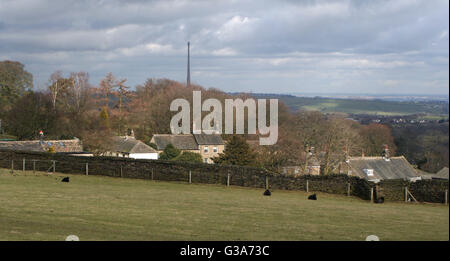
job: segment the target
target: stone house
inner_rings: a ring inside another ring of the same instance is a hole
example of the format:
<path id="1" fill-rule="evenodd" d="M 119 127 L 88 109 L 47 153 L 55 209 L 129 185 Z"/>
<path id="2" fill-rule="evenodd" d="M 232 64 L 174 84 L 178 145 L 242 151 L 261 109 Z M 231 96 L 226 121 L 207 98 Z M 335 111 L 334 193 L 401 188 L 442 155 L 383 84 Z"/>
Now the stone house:
<path id="1" fill-rule="evenodd" d="M 171 144 L 182 151 L 187 151 L 197 153 L 201 155 L 203 162 L 208 163 L 213 163 L 212 158 L 217 156 L 225 150 L 225 144 L 223 140 L 220 135 L 214 134 L 155 134 L 150 141 L 155 144 L 156 144 L 158 153 L 162 153 L 165 148 L 168 144 Z"/>

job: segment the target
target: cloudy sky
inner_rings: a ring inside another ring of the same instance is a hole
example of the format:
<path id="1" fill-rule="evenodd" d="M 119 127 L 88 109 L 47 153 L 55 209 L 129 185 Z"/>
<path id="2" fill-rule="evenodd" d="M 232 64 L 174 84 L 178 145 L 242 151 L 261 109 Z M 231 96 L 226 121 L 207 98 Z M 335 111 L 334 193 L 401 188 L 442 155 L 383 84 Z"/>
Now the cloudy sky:
<path id="1" fill-rule="evenodd" d="M 275 93 L 296 93 L 449 94 L 449 0 L 419 0 L 301 1 L 229 0 L 120 1 L 110 0 L 62 1 L 40 0 L 0 0 L 0 60 L 15 60 L 25 64 L 25 68 L 34 75 L 36 86 L 44 87 L 51 73 L 61 69 L 66 75 L 73 71 L 86 71 L 90 73 L 92 84 L 96 84 L 108 72 L 127 79 L 130 86 L 141 84 L 148 78 L 167 78 L 186 82 L 186 42 L 191 41 L 191 81 L 206 87 L 215 87 L 227 91 L 241 91 Z"/>

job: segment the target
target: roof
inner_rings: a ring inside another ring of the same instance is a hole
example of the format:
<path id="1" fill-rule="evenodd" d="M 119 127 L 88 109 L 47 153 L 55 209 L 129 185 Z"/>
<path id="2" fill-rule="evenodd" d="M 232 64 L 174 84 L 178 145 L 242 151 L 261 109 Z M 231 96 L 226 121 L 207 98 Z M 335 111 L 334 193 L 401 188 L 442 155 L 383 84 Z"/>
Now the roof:
<path id="1" fill-rule="evenodd" d="M 382 157 L 353 157 L 348 159 L 347 163 L 350 167 L 352 177 L 353 176 L 359 176 L 360 178 L 364 178 L 368 180 L 400 179 L 413 180 L 420 179 L 420 175 L 416 171 L 403 156 L 398 157 L 392 157 L 387 160 Z M 370 172 L 370 170 L 373 170 L 373 175 L 369 176 L 366 171 Z"/>
<path id="2" fill-rule="evenodd" d="M 130 153 L 130 154 L 141 153 L 157 153 L 157 151 L 151 147 L 140 141 L 135 139 L 134 137 L 128 136 L 117 136 L 112 138 L 113 142 L 112 146 L 112 150 L 115 152 Z"/>
<path id="3" fill-rule="evenodd" d="M 416 170 L 419 175 L 424 179 L 430 180 L 431 179 L 449 179 L 449 172 L 447 167 L 445 167 L 436 173 L 429 173 L 418 169 Z"/>
<path id="4" fill-rule="evenodd" d="M 198 145 L 223 145 L 224 143 L 221 136 L 220 135 L 212 134 L 193 134 L 194 137 Z"/>
<path id="5" fill-rule="evenodd" d="M 44 141 L 39 140 L 21 141 L 0 141 L 0 149 L 15 150 L 22 151 L 47 152 L 51 146 L 57 153 L 64 153 L 83 152 L 82 142 L 78 139 L 74 139 L 72 140 L 42 140 Z"/>
<path id="6" fill-rule="evenodd" d="M 177 148 L 183 150 L 198 150 L 199 148 L 197 143 L 193 135 L 189 134 L 180 134 L 176 135 L 172 134 L 155 134 L 152 139 L 152 142 L 156 144 L 158 150 L 164 150 L 167 145 L 170 144 L 174 145 Z"/>
<path id="7" fill-rule="evenodd" d="M 449 179 L 449 169 L 448 167 L 444 167 L 444 168 L 437 172 L 436 175 L 438 178 L 445 179 Z"/>

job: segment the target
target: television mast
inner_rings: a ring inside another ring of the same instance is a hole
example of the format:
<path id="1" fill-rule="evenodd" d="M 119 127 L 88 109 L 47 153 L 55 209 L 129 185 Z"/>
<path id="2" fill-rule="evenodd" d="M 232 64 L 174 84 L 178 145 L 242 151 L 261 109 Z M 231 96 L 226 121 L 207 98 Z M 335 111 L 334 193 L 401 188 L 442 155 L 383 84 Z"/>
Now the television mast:
<path id="1" fill-rule="evenodd" d="M 189 40 L 187 44 L 188 48 L 188 53 L 187 68 L 187 86 L 189 89 L 190 85 L 190 43 Z"/>

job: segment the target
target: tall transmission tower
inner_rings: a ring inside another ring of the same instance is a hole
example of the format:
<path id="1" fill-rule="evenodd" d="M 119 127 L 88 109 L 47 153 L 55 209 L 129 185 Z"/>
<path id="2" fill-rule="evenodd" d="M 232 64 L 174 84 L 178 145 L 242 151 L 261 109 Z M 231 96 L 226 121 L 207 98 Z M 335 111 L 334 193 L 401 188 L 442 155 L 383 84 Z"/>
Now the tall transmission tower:
<path id="1" fill-rule="evenodd" d="M 188 48 L 188 52 L 187 67 L 187 86 L 189 89 L 190 85 L 190 43 L 189 40 L 187 44 Z"/>

